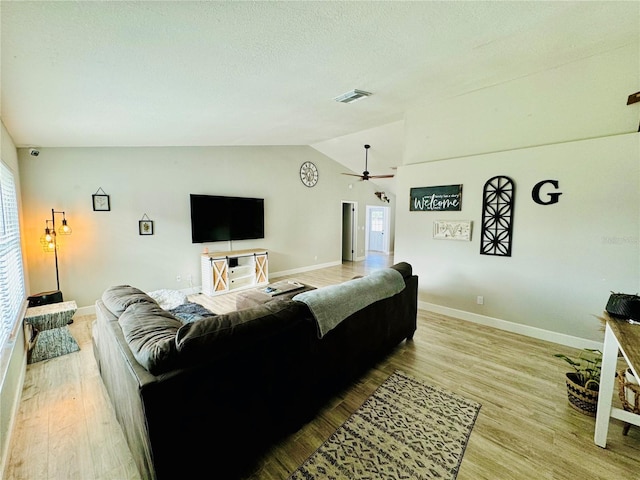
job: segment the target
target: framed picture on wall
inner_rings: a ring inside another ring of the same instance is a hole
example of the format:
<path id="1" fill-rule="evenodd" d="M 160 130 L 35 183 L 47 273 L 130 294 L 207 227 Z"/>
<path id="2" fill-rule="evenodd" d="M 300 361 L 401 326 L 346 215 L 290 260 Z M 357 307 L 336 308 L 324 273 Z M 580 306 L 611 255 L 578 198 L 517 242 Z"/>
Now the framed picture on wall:
<path id="1" fill-rule="evenodd" d="M 139 235 L 153 235 L 153 221 L 149 220 L 140 220 L 139 223 Z"/>
<path id="2" fill-rule="evenodd" d="M 92 194 L 93 211 L 110 211 L 110 196 L 106 194 Z"/>

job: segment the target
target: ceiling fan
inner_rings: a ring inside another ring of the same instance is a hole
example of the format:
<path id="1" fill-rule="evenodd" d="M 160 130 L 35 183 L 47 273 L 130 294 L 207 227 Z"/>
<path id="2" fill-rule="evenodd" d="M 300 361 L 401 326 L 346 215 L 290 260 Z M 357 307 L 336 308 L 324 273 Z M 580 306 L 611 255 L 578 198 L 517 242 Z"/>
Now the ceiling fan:
<path id="1" fill-rule="evenodd" d="M 381 175 L 370 175 L 370 173 L 367 169 L 368 161 L 368 150 L 370 147 L 370 145 L 366 144 L 364 145 L 365 151 L 365 169 L 361 175 L 346 173 L 342 173 L 345 175 L 356 176 L 361 178 L 361 180 L 366 180 L 380 178 L 393 178 L 394 176 L 393 174 Z"/>

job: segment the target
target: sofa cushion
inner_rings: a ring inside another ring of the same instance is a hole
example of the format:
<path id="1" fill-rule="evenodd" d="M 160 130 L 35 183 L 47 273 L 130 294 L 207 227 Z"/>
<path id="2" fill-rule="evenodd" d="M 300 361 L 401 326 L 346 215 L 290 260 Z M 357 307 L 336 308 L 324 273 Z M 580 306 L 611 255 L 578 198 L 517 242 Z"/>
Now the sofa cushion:
<path id="1" fill-rule="evenodd" d="M 179 330 L 176 337 L 176 345 L 181 361 L 189 363 L 211 359 L 239 349 L 250 349 L 257 343 L 268 342 L 271 336 L 277 336 L 279 332 L 304 318 L 304 306 L 288 299 L 284 300 L 276 299 L 264 304 L 251 308 L 240 310 L 205 318 L 182 326 Z"/>
<path id="2" fill-rule="evenodd" d="M 396 270 L 402 274 L 403 278 L 407 278 L 412 276 L 412 265 L 406 262 L 398 262 L 390 267 L 388 267 Z"/>
<path id="3" fill-rule="evenodd" d="M 138 362 L 151 373 L 155 375 L 168 371 L 176 365 L 176 347 L 175 340 L 177 332 L 183 324 L 169 313 L 160 308 L 157 304 L 145 303 L 134 303 L 128 307 L 118 320 L 130 349 Z"/>
<path id="4" fill-rule="evenodd" d="M 136 288 L 129 285 L 119 285 L 108 288 L 102 295 L 102 300 L 105 305 L 114 315 L 119 316 L 131 305 L 137 303 L 149 303 L 157 305 L 156 301 L 144 292 Z"/>

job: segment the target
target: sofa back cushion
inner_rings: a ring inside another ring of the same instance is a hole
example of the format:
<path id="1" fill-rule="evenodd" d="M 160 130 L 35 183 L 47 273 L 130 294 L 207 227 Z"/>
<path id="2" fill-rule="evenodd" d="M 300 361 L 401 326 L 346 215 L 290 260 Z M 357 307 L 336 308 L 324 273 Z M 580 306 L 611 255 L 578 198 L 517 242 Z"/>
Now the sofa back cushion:
<path id="1" fill-rule="evenodd" d="M 175 341 L 177 332 L 183 324 L 171 314 L 162 309 L 155 303 L 138 302 L 127 307 L 118 320 L 130 349 L 138 362 L 151 373 L 155 375 L 165 372 L 175 367 L 177 358 Z"/>
<path id="2" fill-rule="evenodd" d="M 114 315 L 119 316 L 131 305 L 137 303 L 149 303 L 157 305 L 157 302 L 151 297 L 144 292 L 136 288 L 129 285 L 119 285 L 108 288 L 102 295 L 102 300 L 105 305 Z"/>
<path id="3" fill-rule="evenodd" d="M 204 318 L 194 322 L 183 325 L 179 330 L 176 337 L 176 346 L 179 353 L 181 365 L 211 360 L 235 351 L 251 350 L 258 343 L 269 342 L 269 339 L 302 320 L 305 315 L 303 305 L 289 300 L 276 299 L 259 306 Z"/>

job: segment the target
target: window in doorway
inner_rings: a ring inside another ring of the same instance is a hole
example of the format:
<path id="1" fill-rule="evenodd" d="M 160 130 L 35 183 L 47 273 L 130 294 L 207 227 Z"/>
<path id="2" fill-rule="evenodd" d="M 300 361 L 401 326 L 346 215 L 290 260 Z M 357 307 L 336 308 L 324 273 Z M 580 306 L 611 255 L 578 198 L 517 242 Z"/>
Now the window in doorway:
<path id="1" fill-rule="evenodd" d="M 376 209 L 371 211 L 370 224 L 370 230 L 373 232 L 383 232 L 384 228 L 384 214 L 382 210 Z"/>

